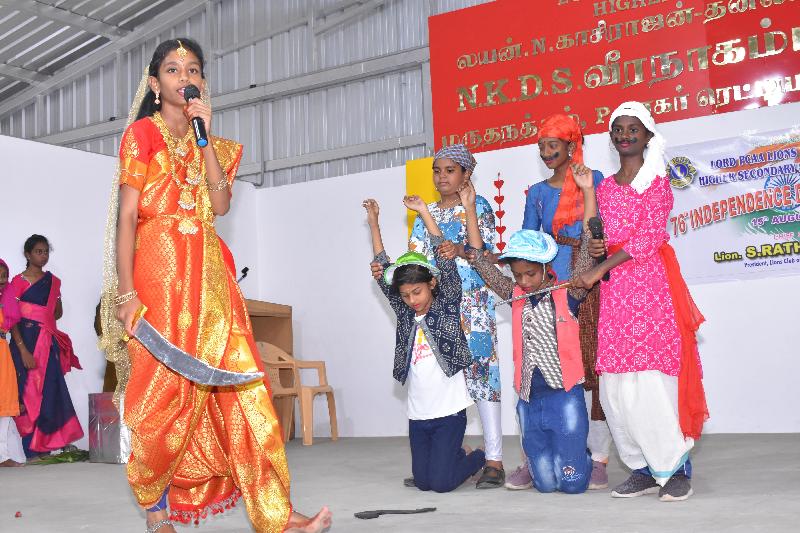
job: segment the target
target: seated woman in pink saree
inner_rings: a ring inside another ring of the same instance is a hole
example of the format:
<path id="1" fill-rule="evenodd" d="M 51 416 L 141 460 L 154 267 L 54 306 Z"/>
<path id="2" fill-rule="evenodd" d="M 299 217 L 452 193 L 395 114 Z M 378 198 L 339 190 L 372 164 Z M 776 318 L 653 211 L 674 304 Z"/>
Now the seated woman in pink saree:
<path id="1" fill-rule="evenodd" d="M 77 418 L 64 377 L 73 368 L 81 368 L 73 350 L 70 338 L 56 328 L 56 321 L 61 315 L 60 291 L 61 281 L 51 273 L 42 270 L 49 257 L 50 244 L 44 236 L 33 235 L 26 242 L 24 248 L 28 266 L 24 272 L 14 277 L 3 295 L 5 326 L 12 331 L 11 355 L 16 369 L 21 412 L 15 419 L 18 431 L 21 435 L 26 456 L 33 457 L 61 448 L 83 437 L 84 433 Z"/>

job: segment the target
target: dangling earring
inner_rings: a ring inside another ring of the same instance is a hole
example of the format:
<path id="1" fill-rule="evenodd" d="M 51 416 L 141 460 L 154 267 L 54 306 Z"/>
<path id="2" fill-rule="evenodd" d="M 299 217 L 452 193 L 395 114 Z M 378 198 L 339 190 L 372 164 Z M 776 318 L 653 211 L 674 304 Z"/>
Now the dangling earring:
<path id="1" fill-rule="evenodd" d="M 157 105 L 161 104 L 160 103 L 160 91 L 156 91 L 156 95 L 154 103 Z"/>
<path id="2" fill-rule="evenodd" d="M 568 151 L 568 157 L 571 158 L 573 157 L 573 153 L 572 151 Z"/>
<path id="3" fill-rule="evenodd" d="M 207 81 L 203 84 L 203 88 L 201 92 L 201 101 L 210 108 L 211 106 L 210 92 L 208 87 L 208 83 Z"/>

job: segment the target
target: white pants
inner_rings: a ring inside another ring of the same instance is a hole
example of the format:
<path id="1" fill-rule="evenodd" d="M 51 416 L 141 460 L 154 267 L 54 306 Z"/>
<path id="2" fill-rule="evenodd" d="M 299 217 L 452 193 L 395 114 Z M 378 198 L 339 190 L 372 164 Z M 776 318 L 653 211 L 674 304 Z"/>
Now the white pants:
<path id="1" fill-rule="evenodd" d="M 12 417 L 0 417 L 0 463 L 10 459 L 18 463 L 25 463 L 26 459 L 23 448 L 21 438 L 19 434 L 15 423 Z"/>
<path id="2" fill-rule="evenodd" d="M 587 446 L 591 454 L 591 460 L 604 463 L 608 463 L 612 438 L 607 421 L 601 420 L 591 420 L 592 400 L 592 391 L 586 391 L 585 396 L 586 404 L 589 415 L 589 430 L 587 440 Z"/>
<path id="3" fill-rule="evenodd" d="M 635 470 L 647 466 L 658 484 L 663 486 L 666 482 L 685 462 L 694 443 L 692 438 L 684 438 L 679 423 L 677 410 L 678 378 L 654 370 L 617 374 L 605 373 L 600 376 L 601 403 L 615 444 L 621 459 L 628 467 Z"/>
<path id="4" fill-rule="evenodd" d="M 492 402 L 480 400 L 476 402 L 483 431 L 485 452 L 486 460 L 497 461 L 502 461 L 502 430 L 501 407 L 500 402 Z"/>

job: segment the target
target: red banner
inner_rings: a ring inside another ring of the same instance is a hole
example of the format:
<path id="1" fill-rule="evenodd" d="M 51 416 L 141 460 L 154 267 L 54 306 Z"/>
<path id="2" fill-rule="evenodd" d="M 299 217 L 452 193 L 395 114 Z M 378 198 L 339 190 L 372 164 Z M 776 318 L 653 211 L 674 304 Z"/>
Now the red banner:
<path id="1" fill-rule="evenodd" d="M 586 134 L 606 131 L 608 116 L 622 101 L 635 100 L 648 104 L 658 123 L 662 122 L 800 101 L 800 0 L 501 0 L 429 18 L 432 91 L 436 147 L 462 142 L 475 152 L 534 143 L 539 122 L 549 114 L 565 113 L 577 116 Z"/>

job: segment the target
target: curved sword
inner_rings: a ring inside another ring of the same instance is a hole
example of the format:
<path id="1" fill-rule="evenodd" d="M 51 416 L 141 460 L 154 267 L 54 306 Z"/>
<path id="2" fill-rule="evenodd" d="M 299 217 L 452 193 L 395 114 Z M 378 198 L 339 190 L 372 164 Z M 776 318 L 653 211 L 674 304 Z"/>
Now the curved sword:
<path id="1" fill-rule="evenodd" d="M 193 382 L 204 385 L 213 386 L 230 386 L 243 385 L 263 378 L 263 372 L 238 373 L 217 368 L 194 357 L 175 346 L 156 330 L 143 316 L 148 309 L 143 306 L 135 313 L 133 327 L 134 337 L 158 360 L 172 370 Z"/>

